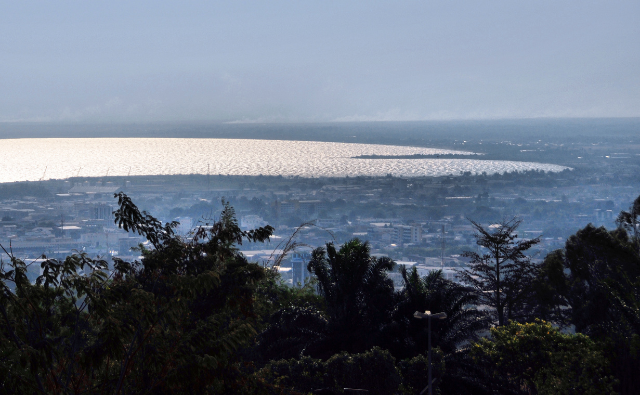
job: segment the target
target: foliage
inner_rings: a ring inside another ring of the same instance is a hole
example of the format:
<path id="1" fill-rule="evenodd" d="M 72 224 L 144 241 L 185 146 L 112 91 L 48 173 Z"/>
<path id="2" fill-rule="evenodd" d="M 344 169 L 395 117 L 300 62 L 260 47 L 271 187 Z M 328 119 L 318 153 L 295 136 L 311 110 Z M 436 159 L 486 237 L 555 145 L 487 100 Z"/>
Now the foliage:
<path id="1" fill-rule="evenodd" d="M 314 250 L 308 267 L 316 279 L 301 288 L 291 288 L 282 282 L 276 270 L 248 262 L 237 247 L 243 243 L 267 241 L 274 229 L 269 226 L 245 232 L 238 227 L 233 208 L 225 203 L 219 219 L 196 229 L 188 240 L 174 233 L 177 223 L 163 223 L 135 206 L 127 195 L 119 193 L 115 221 L 122 229 L 145 236 L 151 248 L 141 250 L 141 261 L 128 262 L 115 258 L 113 264 L 78 253 L 61 260 L 49 259 L 41 263 L 42 274 L 30 282 L 27 264 L 5 251 L 8 259 L 0 261 L 0 393 L 172 393 L 297 393 L 323 388 L 340 393 L 344 387 L 364 388 L 375 394 L 418 393 L 426 386 L 427 323 L 413 318 L 413 311 L 446 312 L 448 319 L 432 323 L 435 390 L 444 393 L 504 394 L 541 393 L 555 394 L 637 392 L 640 363 L 640 258 L 637 233 L 638 201 L 618 217 L 619 228 L 613 231 L 589 225 L 568 239 L 564 249 L 549 254 L 541 266 L 534 265 L 524 253 L 540 239 L 518 240 L 516 232 L 520 221 L 513 219 L 486 229 L 474 222 L 477 244 L 489 252 L 466 252 L 471 268 L 459 274 L 471 288 L 446 280 L 438 270 L 421 278 L 416 269 L 401 271 L 405 287 L 397 293 L 387 273 L 395 267 L 391 259 L 372 257 L 367 243 L 354 238 L 338 248 L 332 242 Z M 493 336 L 475 343 L 478 334 L 488 326 L 490 317 L 475 307 L 485 303 L 495 309 Z M 527 324 L 506 321 L 526 321 L 538 316 L 562 325 L 575 325 L 578 335 L 563 334 L 543 320 Z"/>
<path id="2" fill-rule="evenodd" d="M 327 335 L 323 341 L 317 343 L 313 349 L 309 349 L 309 354 L 327 358 L 339 351 L 354 352 L 361 352 L 371 348 L 384 325 L 389 322 L 394 302 L 394 288 L 392 280 L 388 278 L 387 272 L 393 268 L 394 262 L 387 257 L 377 258 L 371 256 L 368 243 L 353 239 L 337 249 L 333 243 L 328 243 L 325 248 L 320 247 L 314 250 L 307 269 L 317 277 L 318 292 L 325 300 L 328 324 Z"/>
<path id="3" fill-rule="evenodd" d="M 415 267 L 408 271 L 401 267 L 401 272 L 404 282 L 404 289 L 396 294 L 396 302 L 391 321 L 383 330 L 380 344 L 386 348 L 398 359 L 408 359 L 426 353 L 428 346 L 428 326 L 426 321 L 414 319 L 413 315 L 415 311 L 446 312 L 447 320 L 433 320 L 431 333 L 433 348 L 438 347 L 446 353 L 451 353 L 466 342 L 475 339 L 476 333 L 488 327 L 488 318 L 486 314 L 477 310 L 475 306 L 478 302 L 478 297 L 476 293 L 458 284 L 443 278 L 441 271 L 434 271 L 423 277 L 419 276 Z"/>
<path id="4" fill-rule="evenodd" d="M 470 251 L 465 251 L 462 255 L 470 259 L 470 268 L 459 272 L 460 277 L 465 283 L 469 284 L 477 290 L 483 303 L 493 308 L 497 325 L 503 325 L 509 320 L 526 320 L 530 317 L 532 308 L 532 285 L 537 271 L 536 267 L 525 254 L 528 249 L 539 243 L 540 238 L 517 240 L 516 231 L 520 224 L 520 220 L 514 218 L 510 220 L 504 220 L 486 229 L 478 223 L 470 221 L 476 231 L 475 237 L 477 245 L 488 250 L 487 254 Z"/>
<path id="5" fill-rule="evenodd" d="M 282 253 L 277 258 L 272 268 L 267 270 L 266 277 L 258 286 L 256 296 L 260 301 L 259 313 L 263 321 L 264 325 L 258 339 L 258 343 L 255 349 L 254 359 L 262 364 L 270 360 L 291 358 L 301 356 L 308 347 L 324 337 L 326 330 L 325 306 L 324 299 L 315 292 L 317 280 L 312 278 L 301 287 L 290 287 L 282 281 L 277 269 L 285 255 L 295 250 L 300 244 L 295 241 L 295 237 L 303 226 L 297 228 L 287 242 L 279 244 L 278 248 L 282 247 Z"/>
<path id="6" fill-rule="evenodd" d="M 564 258 L 563 251 L 558 250 L 552 252 L 546 256 L 540 267 L 536 277 L 533 283 L 533 294 L 536 301 L 535 306 L 534 316 L 541 319 L 553 322 L 563 327 L 568 327 L 570 323 L 569 317 L 570 313 L 566 303 L 565 295 L 567 295 L 568 285 L 567 279 L 565 278 L 563 258 Z"/>
<path id="7" fill-rule="evenodd" d="M 309 348 L 325 339 L 328 323 L 322 312 L 313 306 L 302 306 L 290 305 L 279 310 L 271 315 L 268 326 L 260 335 L 257 349 L 263 361 L 300 357 L 306 353 Z"/>
<path id="8" fill-rule="evenodd" d="M 419 355 L 410 359 L 406 359 L 399 362 L 399 366 L 403 378 L 402 387 L 404 392 L 408 394 L 419 394 L 428 385 L 428 358 L 423 355 Z M 445 363 L 442 351 L 438 348 L 432 349 L 432 373 L 434 380 L 434 393 L 438 394 L 441 393 L 439 383 L 445 371 Z"/>
<path id="9" fill-rule="evenodd" d="M 609 350 L 608 356 L 612 359 L 611 365 L 614 372 L 619 381 L 619 391 L 624 394 L 635 394 L 640 390 L 640 378 L 637 373 L 640 369 L 640 278 L 636 278 L 634 282 L 617 282 L 610 279 L 605 279 L 605 286 L 611 297 L 612 310 L 619 320 L 625 323 L 625 331 L 609 332 L 606 343 Z"/>
<path id="10" fill-rule="evenodd" d="M 266 360 L 280 356 L 288 358 L 305 355 L 318 356 L 326 359 L 336 359 L 348 349 L 359 349 L 365 351 L 375 346 L 381 346 L 389 350 L 390 354 L 397 358 L 410 360 L 416 357 L 414 365 L 403 363 L 412 381 L 403 387 L 410 392 L 419 384 L 423 389 L 427 382 L 418 378 L 419 362 L 426 358 L 428 333 L 425 323 L 412 318 L 416 310 L 445 311 L 450 318 L 440 323 L 434 323 L 433 333 L 434 353 L 434 363 L 438 365 L 435 378 L 446 376 L 442 362 L 445 355 L 438 346 L 450 353 L 455 351 L 457 347 L 475 338 L 476 332 L 487 327 L 487 316 L 472 307 L 478 302 L 478 296 L 475 292 L 443 278 L 440 271 L 421 278 L 415 269 L 411 272 L 402 271 L 405 282 L 405 290 L 395 294 L 386 271 L 390 269 L 389 260 L 380 261 L 370 256 L 367 244 L 354 239 L 337 250 L 330 244 L 327 251 L 320 249 L 315 251 L 309 266 L 317 275 L 317 284 L 326 307 L 325 314 L 316 307 L 307 305 L 286 307 L 272 315 L 269 327 L 260 335 L 260 349 Z M 371 309 L 371 303 L 376 303 L 377 309 Z"/>
<path id="11" fill-rule="evenodd" d="M 619 228 L 611 231 L 601 227 L 597 228 L 590 224 L 568 239 L 563 250 L 558 250 L 546 257 L 542 267 L 537 293 L 542 312 L 550 312 L 548 318 L 564 325 L 573 325 L 577 331 L 586 334 L 607 345 L 606 357 L 610 360 L 612 370 L 619 382 L 618 387 L 621 393 L 637 393 L 640 389 L 640 377 L 636 374 L 640 368 L 640 300 L 640 254 L 637 248 L 637 204 L 640 200 L 636 199 L 629 212 L 622 212 L 618 218 Z"/>
<path id="12" fill-rule="evenodd" d="M 436 383 L 437 387 L 444 394 L 461 394 L 490 395 L 499 394 L 504 395 L 519 394 L 519 391 L 513 389 L 506 377 L 489 376 L 486 371 L 486 366 L 478 363 L 471 355 L 470 345 L 457 350 L 444 356 L 444 365 L 446 368 L 441 378 L 441 382 Z"/>
<path id="13" fill-rule="evenodd" d="M 545 321 L 537 320 L 532 323 L 523 324 L 511 322 L 507 325 L 491 329 L 491 339 L 483 339 L 472 347 L 471 355 L 477 363 L 486 366 L 487 374 L 491 377 L 506 378 L 514 389 L 530 394 L 542 393 L 547 394 L 613 394 L 615 381 L 608 370 L 608 362 L 604 355 L 602 347 L 583 334 L 564 334 Z"/>
<path id="14" fill-rule="evenodd" d="M 564 322 L 575 325 L 576 331 L 585 333 L 591 336 L 604 337 L 613 332 L 623 332 L 628 333 L 631 329 L 624 313 L 617 311 L 613 291 L 614 287 L 619 295 L 627 294 L 635 289 L 634 282 L 640 277 L 640 257 L 636 252 L 630 239 L 624 229 L 609 231 L 603 227 L 597 228 L 590 224 L 567 240 L 564 250 L 557 251 L 547 256 L 543 264 L 543 271 L 548 273 L 540 282 L 546 282 L 548 288 L 546 294 L 554 297 L 546 302 L 557 306 L 567 306 L 562 310 Z"/>
<path id="15" fill-rule="evenodd" d="M 290 388 L 300 392 L 307 393 L 317 389 L 325 387 L 325 362 L 306 356 L 298 359 L 293 358 L 272 361 L 259 371 L 257 374 L 261 379 L 277 387 Z"/>
<path id="16" fill-rule="evenodd" d="M 335 382 L 334 387 L 356 388 L 360 388 L 368 390 L 370 394 L 390 394 L 395 392 L 398 388 L 401 382 L 401 376 L 399 371 L 395 364 L 395 360 L 388 351 L 375 347 L 366 352 L 358 354 L 350 354 L 343 352 L 332 356 L 326 363 L 327 374 L 330 378 L 331 382 Z"/>
<path id="17" fill-rule="evenodd" d="M 640 236 L 639 232 L 640 220 L 640 195 L 634 201 L 630 207 L 629 211 L 621 211 L 616 221 L 619 227 L 624 229 L 632 234 L 632 242 L 635 246 L 637 252 L 640 253 Z"/>
<path id="18" fill-rule="evenodd" d="M 326 361 L 309 357 L 304 357 L 296 359 L 273 361 L 258 372 L 258 376 L 269 382 L 281 387 L 292 388 L 298 391 L 309 392 L 315 389 L 326 388 L 340 393 L 345 388 L 355 388 L 366 389 L 372 394 L 386 395 L 395 393 L 399 389 L 402 379 L 400 371 L 395 360 L 388 351 L 375 347 L 366 352 L 358 354 L 340 353 L 334 355 Z"/>
<path id="19" fill-rule="evenodd" d="M 107 279 L 105 261 L 91 261 L 86 255 L 80 254 L 66 258 L 63 262 L 50 260 L 42 263 L 43 274 L 39 276 L 35 285 L 31 284 L 26 275 L 28 265 L 12 256 L 9 262 L 2 262 L 1 277 L 0 309 L 2 316 L 0 320 L 0 388 L 5 392 L 13 391 L 27 393 L 46 393 L 60 389 L 61 384 L 81 385 L 88 379 L 77 374 L 76 369 L 78 364 L 92 363 L 91 354 L 79 354 L 79 350 L 96 341 L 86 328 L 105 311 L 102 305 L 94 302 Z M 85 269 L 91 273 L 85 277 L 78 273 Z M 91 309 L 90 313 L 81 315 L 86 309 Z"/>
<path id="20" fill-rule="evenodd" d="M 278 271 L 272 268 L 266 271 L 264 280 L 259 283 L 256 289 L 257 294 L 262 303 L 260 307 L 265 310 L 260 314 L 264 316 L 269 316 L 282 309 L 292 306 L 302 307 L 303 306 L 313 306 L 321 311 L 325 311 L 324 300 L 316 291 L 316 280 L 313 278 L 301 287 L 293 287 L 286 284 L 282 279 Z"/>
<path id="21" fill-rule="evenodd" d="M 91 259 L 84 254 L 73 255 L 61 261 L 51 259 L 42 263 L 42 273 L 33 285 L 27 280 L 25 264 L 12 256 L 1 268 L 0 319 L 0 380 L 3 389 L 21 393 L 231 393 L 257 393 L 262 385 L 243 373 L 238 351 L 252 343 L 257 327 L 255 285 L 265 277 L 265 271 L 260 265 L 248 263 L 235 247 L 244 241 L 261 242 L 271 235 L 273 228 L 267 227 L 245 232 L 238 227 L 233 209 L 226 205 L 219 220 L 198 230 L 190 240 L 184 240 L 174 234 L 175 223 L 163 224 L 145 212 L 140 212 L 127 196 L 121 193 L 117 196 L 120 208 L 115 212 L 116 223 L 124 229 L 144 235 L 153 244 L 154 250 L 144 250 L 141 262 L 130 262 L 114 259 L 114 270 L 109 274 L 106 261 Z"/>

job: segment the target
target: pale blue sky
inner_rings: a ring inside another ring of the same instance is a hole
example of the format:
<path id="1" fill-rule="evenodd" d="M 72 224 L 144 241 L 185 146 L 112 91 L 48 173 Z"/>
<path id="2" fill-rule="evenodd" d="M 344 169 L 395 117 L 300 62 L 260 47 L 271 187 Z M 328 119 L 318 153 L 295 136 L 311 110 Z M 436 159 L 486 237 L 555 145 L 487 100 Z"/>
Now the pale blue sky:
<path id="1" fill-rule="evenodd" d="M 157 1 L 7 1 L 0 2 L 0 121 L 77 121 L 81 122 L 212 121 L 265 122 L 379 120 L 474 119 L 540 117 L 609 117 L 640 116 L 640 1 L 516 1 L 461 0 L 457 1 Z"/>

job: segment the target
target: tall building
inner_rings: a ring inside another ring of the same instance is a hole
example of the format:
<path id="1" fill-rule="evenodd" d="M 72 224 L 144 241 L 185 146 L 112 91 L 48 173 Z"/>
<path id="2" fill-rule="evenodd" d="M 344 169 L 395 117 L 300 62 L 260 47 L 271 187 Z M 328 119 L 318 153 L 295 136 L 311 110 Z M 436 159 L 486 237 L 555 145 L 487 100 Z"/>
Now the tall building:
<path id="1" fill-rule="evenodd" d="M 400 244 L 411 243 L 416 244 L 421 242 L 422 236 L 422 228 L 419 226 L 397 225 L 394 227 L 396 234 L 396 242 Z"/>
<path id="2" fill-rule="evenodd" d="M 293 285 L 296 287 L 298 283 L 304 285 L 306 280 L 311 277 L 311 275 L 307 268 L 307 264 L 311 258 L 311 252 L 295 252 L 291 255 L 292 275 Z"/>
<path id="3" fill-rule="evenodd" d="M 93 207 L 93 212 L 92 219 L 111 220 L 113 216 L 113 211 L 114 211 L 112 206 L 104 204 L 98 204 Z"/>
<path id="4" fill-rule="evenodd" d="M 421 243 L 422 241 L 422 227 L 420 226 L 411 226 L 410 237 L 410 242 L 416 244 Z"/>

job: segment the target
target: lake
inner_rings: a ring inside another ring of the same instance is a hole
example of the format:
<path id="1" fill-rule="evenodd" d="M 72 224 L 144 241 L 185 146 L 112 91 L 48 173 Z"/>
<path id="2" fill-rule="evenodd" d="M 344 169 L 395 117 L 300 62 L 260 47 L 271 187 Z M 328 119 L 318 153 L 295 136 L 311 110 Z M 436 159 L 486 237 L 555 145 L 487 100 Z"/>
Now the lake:
<path id="1" fill-rule="evenodd" d="M 29 181 L 44 179 L 63 179 L 76 176 L 91 177 L 138 175 L 218 174 L 223 175 L 273 175 L 311 177 L 380 176 L 390 175 L 408 177 L 456 175 L 466 172 L 488 174 L 527 170 L 562 171 L 567 167 L 551 164 L 512 161 L 482 160 L 474 155 L 472 159 L 404 159 L 390 158 L 364 159 L 355 157 L 371 155 L 383 156 L 436 155 L 448 154 L 471 155 L 471 152 L 404 146 L 350 143 L 274 140 L 198 138 L 29 138 L 25 139 L 0 139 L 0 182 Z"/>

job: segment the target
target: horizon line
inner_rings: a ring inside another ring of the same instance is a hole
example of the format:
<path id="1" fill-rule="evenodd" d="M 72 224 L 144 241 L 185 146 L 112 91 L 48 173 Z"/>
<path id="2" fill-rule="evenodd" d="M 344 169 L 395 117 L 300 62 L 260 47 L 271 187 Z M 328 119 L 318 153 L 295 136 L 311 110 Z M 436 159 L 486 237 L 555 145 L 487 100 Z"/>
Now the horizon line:
<path id="1" fill-rule="evenodd" d="M 287 121 L 281 120 L 277 121 L 269 120 L 234 120 L 230 121 L 214 120 L 164 120 L 152 121 L 146 120 L 142 121 L 128 120 L 88 120 L 82 121 L 60 120 L 4 120 L 0 121 L 0 125 L 5 124 L 9 124 L 13 125 L 22 124 L 44 125 L 46 124 L 69 125 L 85 125 L 89 124 L 100 125 L 128 125 L 151 124 L 207 124 L 230 125 L 267 125 L 322 124 L 356 124 L 379 123 L 421 123 L 474 122 L 511 121 L 577 120 L 640 120 L 640 116 L 587 116 L 577 117 L 520 117 L 490 118 L 454 118 L 432 119 L 400 120 L 336 120 L 314 121 L 297 120 Z"/>

